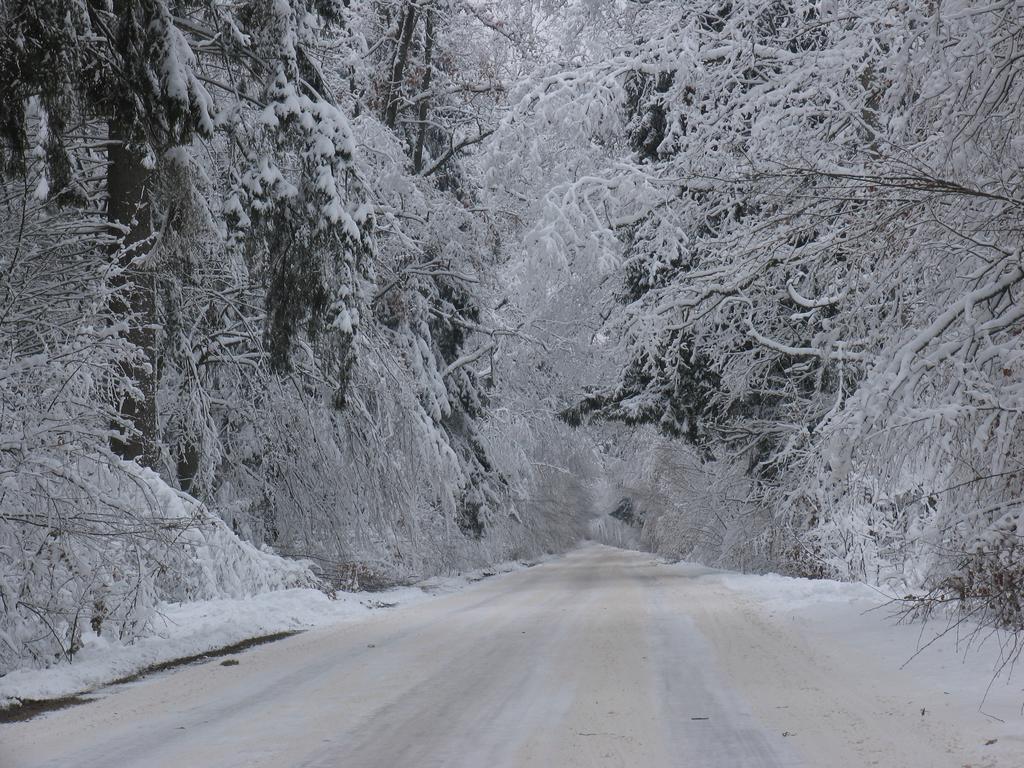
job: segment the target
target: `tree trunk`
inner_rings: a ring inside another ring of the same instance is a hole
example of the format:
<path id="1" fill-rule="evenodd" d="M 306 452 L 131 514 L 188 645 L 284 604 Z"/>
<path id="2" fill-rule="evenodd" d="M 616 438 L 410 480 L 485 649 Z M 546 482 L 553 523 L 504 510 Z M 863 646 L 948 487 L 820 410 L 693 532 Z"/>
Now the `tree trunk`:
<path id="1" fill-rule="evenodd" d="M 393 64 L 384 118 L 385 125 L 391 129 L 396 126 L 401 84 L 408 57 L 416 21 L 416 5 L 410 1 L 406 6 L 403 16 L 399 45 Z"/>
<path id="2" fill-rule="evenodd" d="M 145 166 L 136 141 L 138 135 L 135 112 L 120 102 L 108 122 L 109 141 L 107 179 L 107 217 L 124 235 L 115 247 L 123 272 L 114 286 L 119 289 L 111 302 L 111 308 L 116 318 L 130 321 L 126 339 L 141 351 L 143 359 L 123 367 L 122 372 L 141 391 L 141 397 L 125 396 L 119 407 L 119 418 L 134 425 L 136 432 L 112 441 L 113 450 L 126 460 L 136 460 L 145 466 L 154 467 L 158 458 L 156 395 L 156 301 L 154 276 L 148 267 L 131 264 L 151 249 L 153 229 L 148 186 L 150 173 Z"/>
<path id="3" fill-rule="evenodd" d="M 418 112 L 418 131 L 414 154 L 414 172 L 419 174 L 423 166 L 423 153 L 427 129 L 427 120 L 429 108 L 429 98 L 425 96 L 420 100 Z M 422 86 L 423 94 L 429 92 L 432 76 L 433 22 L 433 9 L 428 9 L 425 14 L 424 71 Z"/>

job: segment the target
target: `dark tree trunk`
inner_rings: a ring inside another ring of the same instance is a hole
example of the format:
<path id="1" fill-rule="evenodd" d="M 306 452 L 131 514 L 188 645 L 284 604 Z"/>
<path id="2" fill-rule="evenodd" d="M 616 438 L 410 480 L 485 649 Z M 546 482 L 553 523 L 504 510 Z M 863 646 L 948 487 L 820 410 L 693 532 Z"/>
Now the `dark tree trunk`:
<path id="1" fill-rule="evenodd" d="M 429 109 L 429 98 L 424 95 L 420 101 L 418 111 L 418 131 L 414 153 L 414 172 L 418 174 L 422 171 L 423 163 L 423 153 L 427 130 L 427 120 Z M 434 39 L 433 28 L 433 9 L 428 9 L 425 14 L 424 71 L 422 86 L 423 95 L 429 92 L 432 76 L 432 56 Z"/>
<path id="2" fill-rule="evenodd" d="M 389 86 L 384 118 L 385 125 L 392 129 L 396 126 L 402 79 L 407 62 L 413 34 L 415 28 L 417 6 L 411 2 L 406 5 L 402 20 L 399 45 L 395 55 Z"/>
<path id="3" fill-rule="evenodd" d="M 107 179 L 107 218 L 124 234 L 117 247 L 121 266 L 126 270 L 118 280 L 118 291 L 110 306 L 116 318 L 130 318 L 127 339 L 143 353 L 144 359 L 135 364 L 127 365 L 122 372 L 132 380 L 141 392 L 141 397 L 125 397 L 118 408 L 121 419 L 134 425 L 136 433 L 113 441 L 112 448 L 124 459 L 138 461 L 146 466 L 154 467 L 158 458 L 156 396 L 156 302 L 154 276 L 147 266 L 133 266 L 132 262 L 145 254 L 152 246 L 153 227 L 148 185 L 150 173 L 145 166 L 136 141 L 138 133 L 134 111 L 119 103 L 108 123 L 109 141 Z"/>

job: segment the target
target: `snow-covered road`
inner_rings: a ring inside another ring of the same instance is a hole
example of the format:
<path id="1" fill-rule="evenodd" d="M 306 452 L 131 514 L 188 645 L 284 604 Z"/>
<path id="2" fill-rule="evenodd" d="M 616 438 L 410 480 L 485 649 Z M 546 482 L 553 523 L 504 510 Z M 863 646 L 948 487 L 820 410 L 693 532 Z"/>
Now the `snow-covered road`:
<path id="1" fill-rule="evenodd" d="M 764 602 L 695 566 L 665 565 L 645 554 L 590 545 L 554 562 L 490 579 L 460 593 L 377 614 L 365 621 L 312 631 L 239 654 L 235 666 L 217 659 L 112 689 L 98 701 L 0 728 L 0 764 L 3 768 L 64 767 L 336 766 L 340 768 L 459 768 L 599 766 L 714 768 L 825 767 L 950 768 L 1024 765 L 1024 742 L 1013 740 L 1019 729 L 1004 724 L 1000 742 L 986 747 L 985 716 L 969 717 L 954 698 L 926 683 L 917 688 L 885 658 L 824 642 L 825 634 L 805 632 L 796 615 L 766 607 Z"/>

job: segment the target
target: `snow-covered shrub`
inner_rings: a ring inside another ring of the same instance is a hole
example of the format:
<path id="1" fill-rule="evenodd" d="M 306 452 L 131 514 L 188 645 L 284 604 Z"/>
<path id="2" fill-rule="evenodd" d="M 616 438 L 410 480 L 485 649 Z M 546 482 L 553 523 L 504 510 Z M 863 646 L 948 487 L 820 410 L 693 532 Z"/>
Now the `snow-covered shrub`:
<path id="1" fill-rule="evenodd" d="M 127 641 L 144 634 L 159 602 L 246 596 L 277 589 L 317 586 L 318 581 L 304 562 L 286 560 L 244 542 L 192 498 L 168 486 L 152 471 L 102 455 L 78 457 L 73 466 L 48 463 L 46 472 L 9 474 L 0 526 L 0 598 L 5 608 L 0 623 L 0 674 L 26 663 L 45 665 L 61 659 L 71 660 L 81 644 L 83 634 L 89 631 Z"/>

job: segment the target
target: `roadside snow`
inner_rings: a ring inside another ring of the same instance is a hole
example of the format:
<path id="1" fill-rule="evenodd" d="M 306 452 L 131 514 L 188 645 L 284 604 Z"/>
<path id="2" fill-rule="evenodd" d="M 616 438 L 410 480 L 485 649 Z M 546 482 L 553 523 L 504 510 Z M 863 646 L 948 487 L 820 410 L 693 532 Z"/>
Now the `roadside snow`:
<path id="1" fill-rule="evenodd" d="M 81 694 L 163 664 L 207 653 L 252 639 L 284 632 L 297 631 L 363 619 L 380 609 L 409 605 L 460 590 L 491 575 L 521 570 L 529 566 L 518 562 L 510 562 L 451 577 L 434 577 L 411 586 L 376 592 L 337 592 L 334 600 L 316 589 L 303 588 L 279 590 L 241 599 L 216 599 L 179 603 L 164 603 L 159 606 L 152 634 L 128 644 L 90 633 L 83 638 L 85 644 L 70 663 L 60 663 L 48 668 L 16 670 L 0 678 L 0 710 L 19 704 L 23 700 L 50 700 Z"/>
<path id="2" fill-rule="evenodd" d="M 852 604 L 863 602 L 872 604 L 868 608 L 879 605 L 892 599 L 896 596 L 863 583 L 856 583 L 788 577 L 775 574 L 754 575 L 722 572 L 714 577 L 729 588 L 756 598 L 766 607 L 790 610 L 797 610 L 837 603 Z"/>
<path id="3" fill-rule="evenodd" d="M 712 573 L 702 578 L 716 582 L 746 598 L 771 625 L 785 628 L 820 657 L 813 661 L 831 672 L 833 686 L 851 696 L 854 691 L 878 693 L 887 716 L 955 724 L 976 736 L 963 746 L 976 766 L 1016 765 L 1024 745 L 1024 676 L 1006 663 L 1016 648 L 1010 635 L 952 619 L 899 623 L 900 604 L 890 602 L 891 597 L 868 585 L 781 577 Z M 779 700 L 776 696 L 769 711 L 777 714 Z"/>

